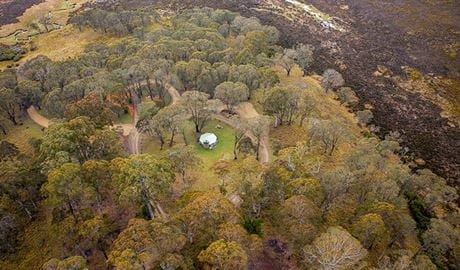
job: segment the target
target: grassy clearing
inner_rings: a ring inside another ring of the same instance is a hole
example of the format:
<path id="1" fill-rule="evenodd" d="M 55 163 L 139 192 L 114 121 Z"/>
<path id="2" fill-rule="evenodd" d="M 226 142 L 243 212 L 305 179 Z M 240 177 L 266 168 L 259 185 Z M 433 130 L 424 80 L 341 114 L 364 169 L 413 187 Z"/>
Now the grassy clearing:
<path id="1" fill-rule="evenodd" d="M 43 34 L 36 38 L 35 42 L 39 49 L 30 52 L 17 63 L 20 64 L 30 59 L 39 55 L 44 55 L 53 60 L 62 60 L 80 55 L 84 50 L 85 46 L 93 42 L 111 43 L 120 38 L 111 37 L 94 31 L 90 29 L 86 29 L 80 32 L 80 31 L 71 25 L 67 25 L 62 29 Z M 2 61 L 0 64 L 0 69 L 5 69 L 12 61 Z"/>
<path id="2" fill-rule="evenodd" d="M 0 134 L 0 140 L 6 140 L 16 145 L 23 154 L 29 155 L 33 154 L 33 149 L 29 142 L 31 138 L 35 138 L 39 139 L 43 136 L 43 132 L 40 126 L 36 124 L 29 118 L 24 120 L 22 125 L 15 126 L 10 130 L 6 136 Z"/>
<path id="3" fill-rule="evenodd" d="M 38 55 L 45 55 L 54 60 L 62 60 L 67 58 L 76 56 L 82 53 L 86 45 L 93 42 L 97 42 L 110 43 L 118 39 L 118 38 L 107 36 L 109 35 L 96 32 L 90 29 L 87 29 L 80 31 L 71 25 L 67 25 L 63 29 L 44 34 L 37 38 L 36 43 L 38 49 L 28 54 L 22 61 L 32 58 Z"/>
<path id="4" fill-rule="evenodd" d="M 216 147 L 212 150 L 206 149 L 197 143 L 198 135 L 195 133 L 193 124 L 190 122 L 187 128 L 186 136 L 189 144 L 193 146 L 202 161 L 202 166 L 196 171 L 192 173 L 195 180 L 191 188 L 193 190 L 209 190 L 214 189 L 218 186 L 219 182 L 212 169 L 212 168 L 216 162 L 223 159 L 228 160 L 233 160 L 233 144 L 234 140 L 232 128 L 217 120 L 212 120 L 207 124 L 203 130 L 203 134 L 207 132 L 215 133 L 219 141 Z M 170 148 L 165 144 L 163 151 L 160 150 L 160 146 L 157 139 L 150 138 L 146 138 L 143 140 L 142 153 L 159 154 L 163 153 Z M 183 143 L 183 140 L 179 135 L 175 141 L 175 145 Z M 221 129 L 216 128 L 217 124 L 221 126 Z"/>
<path id="5" fill-rule="evenodd" d="M 0 36 L 6 36 L 14 32 L 18 29 L 23 29 L 30 30 L 31 24 L 36 23 L 45 16 L 51 13 L 52 22 L 64 25 L 66 24 L 70 12 L 75 10 L 79 8 L 83 3 L 88 2 L 88 0 L 47 0 L 39 4 L 33 6 L 26 10 L 22 15 L 17 18 L 19 22 L 14 23 L 6 25 L 0 27 Z"/>
<path id="6" fill-rule="evenodd" d="M 126 114 L 121 115 L 118 120 L 119 123 L 125 124 L 129 124 L 133 123 L 133 117 L 128 113 L 124 113 Z"/>

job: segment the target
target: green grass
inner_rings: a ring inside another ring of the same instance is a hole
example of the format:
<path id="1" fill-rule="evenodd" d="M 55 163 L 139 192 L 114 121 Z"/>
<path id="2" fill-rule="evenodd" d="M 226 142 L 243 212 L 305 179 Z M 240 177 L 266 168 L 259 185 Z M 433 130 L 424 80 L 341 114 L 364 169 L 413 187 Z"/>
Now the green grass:
<path id="1" fill-rule="evenodd" d="M 194 139 L 193 142 L 198 155 L 203 161 L 203 167 L 210 168 L 214 165 L 216 161 L 223 159 L 233 159 L 233 142 L 234 144 L 233 130 L 228 126 L 217 120 L 212 120 L 204 128 L 202 133 L 206 133 L 208 132 L 216 134 L 218 138 L 218 143 L 214 149 L 207 149 L 203 147 L 197 143 L 197 139 L 194 135 L 193 129 L 192 132 L 192 136 L 194 136 L 189 139 Z M 222 126 L 222 129 L 217 129 L 216 126 L 218 125 Z"/>
<path id="2" fill-rule="evenodd" d="M 201 135 L 195 133 L 193 124 L 189 121 L 186 134 L 189 145 L 193 146 L 202 161 L 202 166 L 195 173 L 197 177 L 191 188 L 193 190 L 210 190 L 216 188 L 219 183 L 218 179 L 213 172 L 212 168 L 216 162 L 223 159 L 228 160 L 233 160 L 233 144 L 234 140 L 232 128 L 225 124 L 217 120 L 212 120 L 203 129 L 202 133 L 210 132 L 215 134 L 218 138 L 218 143 L 214 149 L 206 149 L 197 143 L 198 136 Z M 158 140 L 153 138 L 147 138 L 143 141 L 142 150 L 143 153 L 158 154 L 168 151 L 169 147 L 166 143 L 162 152 Z M 175 145 L 176 145 L 184 142 L 180 135 L 175 140 Z M 218 125 L 222 126 L 222 130 L 215 127 Z"/>
<path id="3" fill-rule="evenodd" d="M 119 120 L 120 123 L 125 124 L 129 124 L 133 123 L 133 119 L 131 115 L 128 113 L 124 113 L 126 114 L 121 115 L 118 120 Z"/>
<path id="4" fill-rule="evenodd" d="M 29 118 L 22 121 L 24 125 L 13 126 L 9 131 L 7 135 L 0 135 L 0 140 L 6 140 L 16 145 L 22 153 L 27 154 L 33 154 L 33 149 L 29 142 L 30 138 L 40 138 L 43 136 L 43 132 L 40 126 L 36 124 Z"/>

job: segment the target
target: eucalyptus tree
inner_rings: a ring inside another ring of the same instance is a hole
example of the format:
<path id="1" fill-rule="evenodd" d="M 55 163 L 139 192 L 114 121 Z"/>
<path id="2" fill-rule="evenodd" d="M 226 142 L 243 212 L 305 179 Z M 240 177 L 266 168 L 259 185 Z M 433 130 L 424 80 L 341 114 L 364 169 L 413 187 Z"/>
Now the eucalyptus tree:
<path id="1" fill-rule="evenodd" d="M 159 200 L 165 196 L 174 180 L 174 176 L 173 169 L 169 161 L 147 154 L 140 154 L 136 155 L 132 155 L 127 158 L 116 158 L 111 162 L 112 164 L 114 187 L 117 192 L 119 200 L 125 203 L 129 203 L 136 202 L 139 206 L 143 205 L 148 212 L 149 218 L 152 219 L 155 217 L 155 207 Z"/>

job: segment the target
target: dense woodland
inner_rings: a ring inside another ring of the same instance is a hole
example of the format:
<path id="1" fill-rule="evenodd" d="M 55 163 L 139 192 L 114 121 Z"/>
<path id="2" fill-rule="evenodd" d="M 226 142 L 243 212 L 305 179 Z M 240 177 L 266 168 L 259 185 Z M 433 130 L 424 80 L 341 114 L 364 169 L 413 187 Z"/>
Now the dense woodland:
<path id="1" fill-rule="evenodd" d="M 337 71 L 328 68 L 320 78 L 321 90 L 317 91 L 289 79 L 293 70 L 299 67 L 307 77 L 314 58 L 314 48 L 307 44 L 298 44 L 292 48 L 279 47 L 277 28 L 262 25 L 256 18 L 246 18 L 225 10 L 201 9 L 185 10 L 177 13 L 145 9 L 108 11 L 90 8 L 75 15 L 69 21 L 81 30 L 89 28 L 120 38 L 117 42 L 90 44 L 80 56 L 62 61 L 54 61 L 45 56 L 36 57 L 17 68 L 0 73 L 0 132 L 6 135 L 24 120 L 26 109 L 33 105 L 54 120 L 41 139 L 30 140 L 34 154 L 21 153 L 17 146 L 4 139 L 0 145 L 0 269 L 222 269 L 257 269 L 267 261 L 276 269 L 460 269 L 460 240 L 458 191 L 427 169 L 419 170 L 409 165 L 395 133 L 381 140 L 368 131 L 372 126 L 371 110 L 359 110 L 359 100 Z M 233 159 L 219 161 L 214 165 L 215 176 L 220 183 L 217 189 L 198 191 L 191 189 L 190 171 L 199 170 L 201 161 L 185 139 L 184 123 L 190 122 L 198 135 L 222 105 L 232 123 L 234 142 Z M 137 130 L 160 144 L 163 151 L 153 154 L 130 154 L 117 130 L 112 127 L 119 117 L 134 110 L 138 113 Z M 288 126 L 299 128 L 305 137 L 292 146 L 275 140 L 271 141 L 271 161 L 261 163 L 259 154 L 266 125 L 275 131 Z M 335 98 L 355 114 L 355 118 L 324 113 L 325 100 Z M 238 118 L 234 110 L 240 103 L 250 101 L 263 116 L 248 120 Z M 171 86 L 182 94 L 182 100 L 174 105 L 168 90 Z M 35 234 L 47 235 L 42 242 L 27 238 Z M 249 132 L 255 140 L 247 142 L 246 136 Z M 176 141 L 184 136 L 184 144 Z M 280 79 L 280 72 L 288 79 Z"/>

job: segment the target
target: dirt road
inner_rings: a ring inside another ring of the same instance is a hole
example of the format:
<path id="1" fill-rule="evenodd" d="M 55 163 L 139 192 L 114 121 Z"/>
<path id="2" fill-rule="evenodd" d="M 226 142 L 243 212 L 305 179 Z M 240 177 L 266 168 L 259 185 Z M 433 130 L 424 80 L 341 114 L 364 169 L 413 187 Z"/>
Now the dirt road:
<path id="1" fill-rule="evenodd" d="M 138 120 L 138 110 L 139 98 L 133 93 L 133 124 L 116 124 L 111 127 L 122 131 L 122 134 L 125 139 L 127 151 L 131 154 L 140 154 L 140 141 L 141 135 L 135 126 Z M 262 162 L 270 162 L 269 137 L 269 127 L 268 125 L 260 143 L 259 156 L 259 160 Z M 235 109 L 239 116 L 246 119 L 255 118 L 260 116 L 251 103 L 247 102 L 243 102 L 236 107 Z M 30 106 L 27 110 L 28 115 L 34 122 L 43 127 L 48 128 L 50 124 L 50 120 L 40 114 L 34 106 Z M 171 98 L 171 104 L 176 104 L 180 101 L 181 97 L 180 93 L 172 86 L 168 84 L 167 90 Z M 226 117 L 220 114 L 220 112 L 214 115 L 214 118 L 219 120 L 231 126 L 235 125 Z M 248 133 L 247 135 L 254 144 L 257 143 L 257 139 L 252 134 Z M 221 111 L 224 107 L 222 105 Z"/>
<path id="2" fill-rule="evenodd" d="M 140 154 L 139 146 L 140 142 L 140 134 L 135 127 L 135 123 L 137 123 L 138 119 L 137 107 L 137 103 L 135 103 L 134 108 L 134 119 L 133 124 L 116 124 L 112 126 L 112 128 L 121 129 L 123 137 L 126 138 L 126 143 L 127 151 L 131 154 Z M 30 106 L 27 110 L 29 117 L 37 124 L 45 128 L 48 128 L 50 124 L 50 120 L 43 116 L 38 112 L 34 106 Z"/>
<path id="3" fill-rule="evenodd" d="M 167 88 L 168 94 L 169 94 L 171 98 L 171 103 L 169 104 L 176 104 L 179 100 L 180 102 L 181 97 L 180 93 L 171 85 L 167 84 Z"/>
<path id="4" fill-rule="evenodd" d="M 45 128 L 48 128 L 50 123 L 50 120 L 43 116 L 38 112 L 34 106 L 30 106 L 27 110 L 27 112 L 30 118 L 36 123 L 41 126 Z"/>

